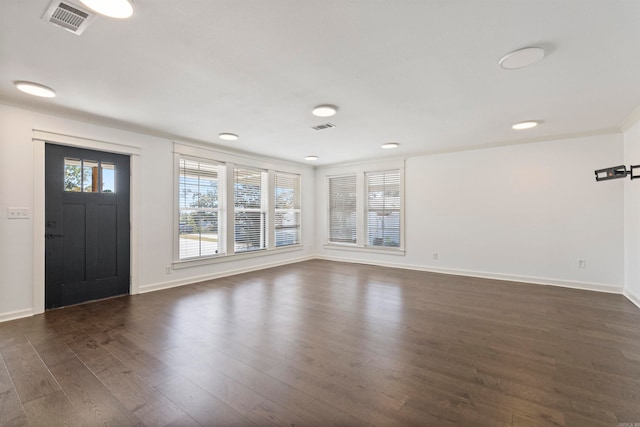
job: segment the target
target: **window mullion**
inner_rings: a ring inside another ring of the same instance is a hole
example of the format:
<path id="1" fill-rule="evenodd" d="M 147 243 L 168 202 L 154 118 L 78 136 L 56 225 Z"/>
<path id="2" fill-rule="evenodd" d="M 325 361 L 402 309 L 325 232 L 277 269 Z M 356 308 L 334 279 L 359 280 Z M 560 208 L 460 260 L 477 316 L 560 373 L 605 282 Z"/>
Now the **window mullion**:
<path id="1" fill-rule="evenodd" d="M 233 254 L 235 251 L 235 231 L 234 186 L 234 173 L 236 165 L 232 163 L 227 163 L 225 170 L 225 225 L 226 227 L 225 254 Z"/>
<path id="2" fill-rule="evenodd" d="M 281 247 L 301 243 L 300 190 L 300 175 L 278 172 L 274 172 L 275 177 L 273 187 L 271 191 L 274 199 L 274 208 L 272 212 L 274 219 L 274 229 L 271 234 L 275 247 Z"/>
<path id="3" fill-rule="evenodd" d="M 180 172 L 180 162 L 181 156 L 174 152 L 174 175 L 177 179 L 174 178 L 174 216 L 173 239 L 173 255 L 174 260 L 180 260 L 180 239 L 179 234 L 180 212 L 181 200 L 180 187 L 182 178 Z"/>
<path id="4" fill-rule="evenodd" d="M 275 187 L 275 172 L 269 169 L 267 177 L 267 184 L 262 196 L 266 198 L 267 225 L 266 230 L 266 243 L 267 249 L 273 249 L 275 245 L 275 193 L 273 190 Z"/>
<path id="5" fill-rule="evenodd" d="M 365 242 L 367 241 L 367 230 L 366 223 L 367 215 L 365 211 L 366 210 L 367 190 L 365 180 L 365 173 L 358 173 L 356 177 L 356 195 L 357 193 L 356 202 L 356 245 L 361 246 L 365 246 Z"/>

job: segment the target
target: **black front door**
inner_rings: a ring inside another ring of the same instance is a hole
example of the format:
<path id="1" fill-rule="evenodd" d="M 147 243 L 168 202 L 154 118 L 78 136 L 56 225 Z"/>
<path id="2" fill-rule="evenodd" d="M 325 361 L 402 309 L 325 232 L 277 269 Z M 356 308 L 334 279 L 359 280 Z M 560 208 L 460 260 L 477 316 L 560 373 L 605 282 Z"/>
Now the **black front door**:
<path id="1" fill-rule="evenodd" d="M 129 157 L 117 154 L 46 144 L 45 171 L 46 175 L 45 194 L 46 289 L 45 306 L 49 309 L 129 293 L 130 257 L 129 186 L 130 174 Z"/>

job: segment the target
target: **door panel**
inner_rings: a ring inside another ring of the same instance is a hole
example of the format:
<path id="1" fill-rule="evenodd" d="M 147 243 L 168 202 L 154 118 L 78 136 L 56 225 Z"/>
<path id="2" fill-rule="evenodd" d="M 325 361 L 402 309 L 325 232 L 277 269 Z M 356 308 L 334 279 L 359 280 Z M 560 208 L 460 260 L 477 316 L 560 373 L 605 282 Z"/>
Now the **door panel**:
<path id="1" fill-rule="evenodd" d="M 46 144 L 45 153 L 46 183 L 45 187 L 46 231 L 46 285 L 45 306 L 49 309 L 129 293 L 130 260 L 129 233 L 129 157 L 117 154 Z"/>
<path id="2" fill-rule="evenodd" d="M 115 205 L 98 205 L 97 216 L 98 216 L 97 239 L 101 243 L 98 247 L 97 259 L 101 261 L 98 263 L 97 278 L 102 279 L 117 275 L 117 237 L 113 230 L 117 230 L 117 210 Z"/>
<path id="3" fill-rule="evenodd" d="M 65 204 L 63 207 L 63 225 L 61 233 L 64 233 L 62 238 L 50 239 L 48 240 L 56 240 L 62 243 L 63 260 L 69 260 L 63 264 L 63 283 L 73 283 L 81 281 L 85 279 L 86 253 L 86 210 L 84 205 L 78 204 Z"/>

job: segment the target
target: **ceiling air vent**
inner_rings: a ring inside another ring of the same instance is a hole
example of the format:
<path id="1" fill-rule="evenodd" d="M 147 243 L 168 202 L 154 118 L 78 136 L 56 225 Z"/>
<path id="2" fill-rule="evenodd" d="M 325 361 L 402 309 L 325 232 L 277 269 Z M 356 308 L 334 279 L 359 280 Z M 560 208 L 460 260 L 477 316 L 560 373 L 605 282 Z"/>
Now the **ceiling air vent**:
<path id="1" fill-rule="evenodd" d="M 77 35 L 80 35 L 86 28 L 93 19 L 95 15 L 85 10 L 74 4 L 67 1 L 53 0 L 50 4 L 43 17 L 43 19 Z"/>
<path id="2" fill-rule="evenodd" d="M 312 126 L 312 129 L 317 130 L 323 130 L 336 127 L 337 126 L 331 123 L 325 123 L 316 126 Z"/>

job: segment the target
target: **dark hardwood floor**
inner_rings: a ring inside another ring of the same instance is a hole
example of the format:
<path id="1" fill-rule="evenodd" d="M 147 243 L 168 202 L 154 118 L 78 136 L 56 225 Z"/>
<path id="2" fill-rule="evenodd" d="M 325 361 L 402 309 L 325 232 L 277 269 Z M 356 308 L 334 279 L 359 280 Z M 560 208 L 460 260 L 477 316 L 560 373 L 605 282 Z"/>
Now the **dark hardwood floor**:
<path id="1" fill-rule="evenodd" d="M 0 425 L 227 426 L 313 425 L 536 426 L 613 426 L 640 425 L 640 309 L 618 295 L 315 260 L 137 296 L 124 297 L 53 311 L 42 315 L 0 324 Z"/>

